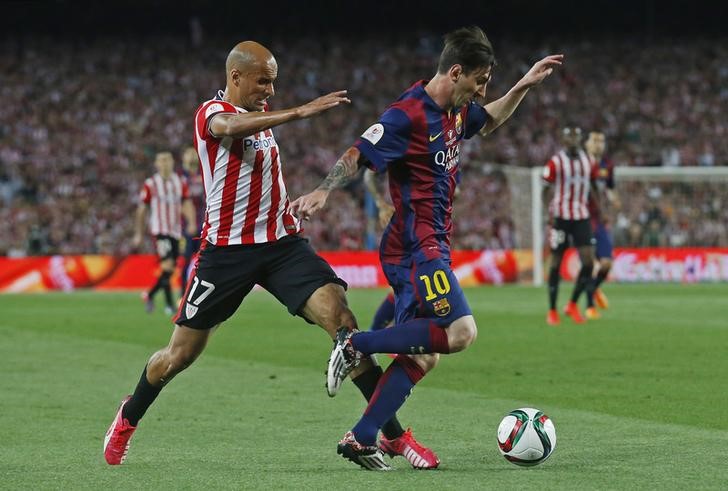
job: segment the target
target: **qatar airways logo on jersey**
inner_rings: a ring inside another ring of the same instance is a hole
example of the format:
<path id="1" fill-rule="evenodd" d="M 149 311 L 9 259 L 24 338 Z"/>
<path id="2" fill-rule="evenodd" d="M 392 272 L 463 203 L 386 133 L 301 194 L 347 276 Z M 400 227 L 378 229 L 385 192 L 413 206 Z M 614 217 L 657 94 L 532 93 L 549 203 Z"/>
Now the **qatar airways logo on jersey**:
<path id="1" fill-rule="evenodd" d="M 459 161 L 459 145 L 455 145 L 455 146 L 448 148 L 447 151 L 438 151 L 435 155 L 434 159 L 436 164 L 444 167 L 448 171 L 452 169 L 458 165 Z"/>
<path id="2" fill-rule="evenodd" d="M 264 149 L 268 149 L 276 146 L 275 140 L 273 136 L 269 136 L 261 139 L 256 139 L 248 138 L 244 139 L 244 151 L 251 149 L 257 150 Z"/>

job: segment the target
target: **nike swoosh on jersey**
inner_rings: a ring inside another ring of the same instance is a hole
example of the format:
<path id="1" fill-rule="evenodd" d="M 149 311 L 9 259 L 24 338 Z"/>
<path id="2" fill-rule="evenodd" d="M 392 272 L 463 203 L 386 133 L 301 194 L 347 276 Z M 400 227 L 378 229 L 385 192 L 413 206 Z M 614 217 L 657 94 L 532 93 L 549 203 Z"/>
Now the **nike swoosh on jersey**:
<path id="1" fill-rule="evenodd" d="M 429 135 L 429 141 L 432 142 L 439 138 L 442 134 L 443 133 L 441 130 L 441 132 L 433 136 L 434 135 Z"/>

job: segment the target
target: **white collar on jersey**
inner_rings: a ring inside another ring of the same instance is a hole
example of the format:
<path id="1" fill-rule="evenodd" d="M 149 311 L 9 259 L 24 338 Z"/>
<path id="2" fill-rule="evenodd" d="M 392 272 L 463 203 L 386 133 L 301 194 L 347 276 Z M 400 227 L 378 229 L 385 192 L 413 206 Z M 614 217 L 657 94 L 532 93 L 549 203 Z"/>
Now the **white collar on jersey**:
<path id="1" fill-rule="evenodd" d="M 224 100 L 224 97 L 225 93 L 223 90 L 219 89 L 216 96 L 213 100 Z M 232 106 L 234 107 L 241 112 L 249 112 L 245 109 L 234 105 Z"/>

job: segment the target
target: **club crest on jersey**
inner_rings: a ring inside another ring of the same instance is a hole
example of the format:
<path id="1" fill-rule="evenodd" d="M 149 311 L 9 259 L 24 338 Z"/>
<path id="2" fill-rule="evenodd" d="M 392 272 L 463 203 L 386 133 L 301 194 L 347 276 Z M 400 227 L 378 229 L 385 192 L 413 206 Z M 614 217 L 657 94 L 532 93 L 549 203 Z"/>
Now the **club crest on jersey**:
<path id="1" fill-rule="evenodd" d="M 444 298 L 433 302 L 433 308 L 436 315 L 443 317 L 449 314 L 451 310 L 450 304 L 446 298 Z"/>
<path id="2" fill-rule="evenodd" d="M 384 133 L 384 126 L 380 123 L 376 123 L 368 128 L 361 136 L 363 138 L 374 144 L 375 146 L 382 137 Z"/>
<path id="3" fill-rule="evenodd" d="M 462 132 L 462 117 L 460 112 L 456 115 L 455 128 L 457 133 L 459 136 Z"/>

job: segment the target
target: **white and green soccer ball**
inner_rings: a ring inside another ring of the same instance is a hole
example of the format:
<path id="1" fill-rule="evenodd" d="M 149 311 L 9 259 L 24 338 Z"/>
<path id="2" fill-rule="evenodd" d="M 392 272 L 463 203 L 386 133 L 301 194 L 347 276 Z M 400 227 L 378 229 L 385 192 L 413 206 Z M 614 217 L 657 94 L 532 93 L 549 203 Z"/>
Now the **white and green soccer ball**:
<path id="1" fill-rule="evenodd" d="M 533 408 L 520 408 L 512 411 L 503 418 L 498 428 L 497 435 L 499 450 L 506 460 L 520 466 L 534 466 L 540 464 L 548 458 L 556 447 L 556 434 L 554 425 L 550 418 L 541 411 Z"/>

